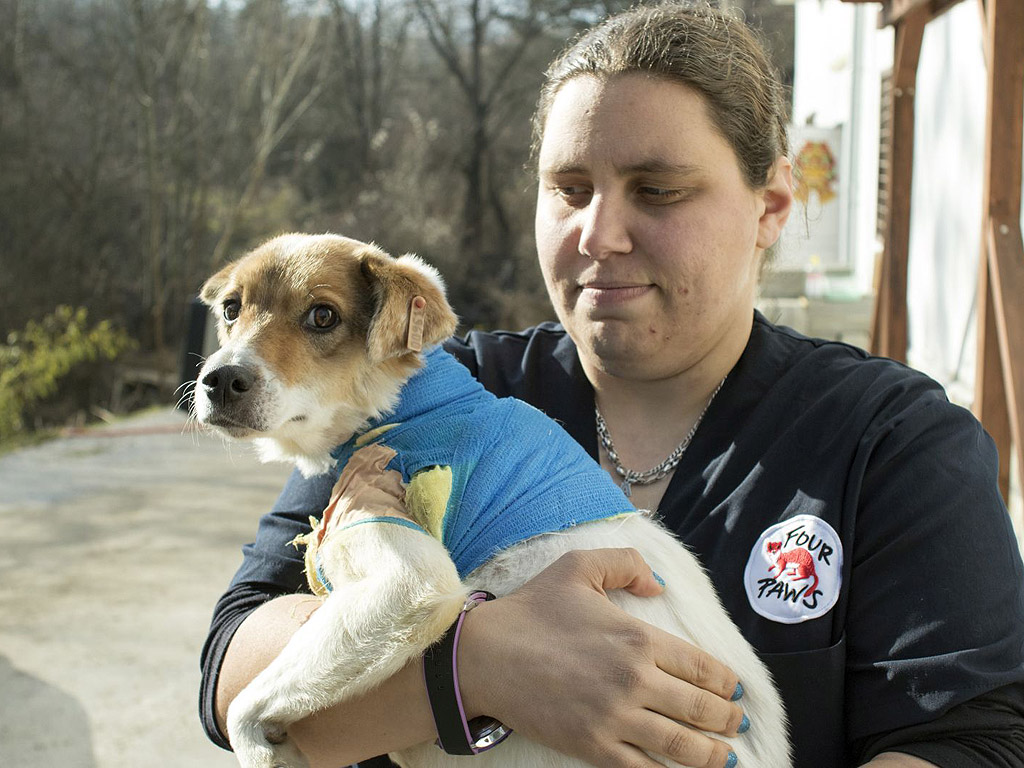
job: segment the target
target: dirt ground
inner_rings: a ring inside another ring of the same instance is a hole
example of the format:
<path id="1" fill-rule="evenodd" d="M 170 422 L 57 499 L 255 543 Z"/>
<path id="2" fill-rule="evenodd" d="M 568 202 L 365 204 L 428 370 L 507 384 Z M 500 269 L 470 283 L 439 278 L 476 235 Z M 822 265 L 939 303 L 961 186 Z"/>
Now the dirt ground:
<path id="1" fill-rule="evenodd" d="M 245 445 L 228 446 L 216 437 L 183 432 L 185 415 L 168 409 L 0 456 L 0 767 L 9 768 L 232 768 L 235 759 L 206 740 L 198 722 L 199 655 L 214 604 L 241 560 L 240 546 L 253 537 L 258 516 L 271 505 L 290 469 L 282 465 L 260 465 Z"/>

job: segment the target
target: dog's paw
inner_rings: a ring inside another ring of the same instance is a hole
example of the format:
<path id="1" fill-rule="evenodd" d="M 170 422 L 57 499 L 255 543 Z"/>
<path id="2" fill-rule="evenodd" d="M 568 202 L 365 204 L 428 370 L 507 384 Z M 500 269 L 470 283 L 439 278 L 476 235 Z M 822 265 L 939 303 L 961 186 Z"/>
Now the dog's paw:
<path id="1" fill-rule="evenodd" d="M 229 741 L 242 768 L 309 768 L 309 762 L 283 727 L 267 723 L 239 712 L 233 706 L 229 708 L 228 721 Z"/>
<path id="2" fill-rule="evenodd" d="M 286 733 L 282 732 L 278 734 L 269 733 L 260 738 L 247 740 L 233 747 L 237 758 L 242 768 L 309 768 L 309 762 Z"/>

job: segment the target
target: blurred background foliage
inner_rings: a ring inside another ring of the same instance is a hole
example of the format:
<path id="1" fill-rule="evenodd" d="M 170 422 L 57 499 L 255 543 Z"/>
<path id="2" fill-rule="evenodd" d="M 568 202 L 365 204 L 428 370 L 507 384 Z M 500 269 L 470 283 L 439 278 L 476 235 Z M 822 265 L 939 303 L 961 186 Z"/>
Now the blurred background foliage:
<path id="1" fill-rule="evenodd" d="M 89 326 L 87 309 L 61 306 L 40 321 L 29 321 L 23 331 L 9 333 L 5 343 L 0 345 L 0 443 L 41 424 L 53 408 L 64 411 L 64 405 L 53 402 L 60 386 L 74 372 L 82 386 L 68 388 L 76 395 L 70 407 L 84 410 L 106 395 L 91 391 L 96 386 L 110 387 L 110 377 L 103 375 L 103 362 L 112 360 L 134 347 L 134 341 L 123 331 L 105 320 Z"/>
<path id="2" fill-rule="evenodd" d="M 133 355 L 150 367 L 175 371 L 186 323 L 186 307 L 207 275 L 261 240 L 284 231 L 331 231 L 378 243 L 393 253 L 416 252 L 441 270 L 464 328 L 523 326 L 551 316 L 533 254 L 532 177 L 528 169 L 529 121 L 544 66 L 574 32 L 626 3 L 610 0 L 0 0 L 0 339 L 54 313 L 55 306 L 88 306 L 91 317 L 108 321 L 136 340 Z"/>
<path id="3" fill-rule="evenodd" d="M 0 310 L 0 332 L 20 327 L 61 303 L 88 304 L 97 316 L 119 320 L 149 350 L 175 345 L 182 332 L 183 306 L 216 267 L 264 238 L 283 231 L 334 231 L 377 242 L 392 252 L 415 251 L 441 269 L 466 325 L 522 324 L 545 312 L 532 255 L 529 176 L 526 170 L 529 116 L 544 62 L 573 29 L 604 11 L 604 6 L 570 0 L 369 0 L 208 2 L 204 0 L 0 0 L 0 278 L 6 285 Z"/>

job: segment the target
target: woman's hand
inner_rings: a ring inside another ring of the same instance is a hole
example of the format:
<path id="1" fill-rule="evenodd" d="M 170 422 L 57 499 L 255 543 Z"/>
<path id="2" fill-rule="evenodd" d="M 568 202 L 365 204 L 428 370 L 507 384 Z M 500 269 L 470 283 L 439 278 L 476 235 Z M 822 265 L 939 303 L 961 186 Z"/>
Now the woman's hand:
<path id="1" fill-rule="evenodd" d="M 467 616 L 460 642 L 460 684 L 469 715 L 492 715 L 528 738 L 598 766 L 610 768 L 658 767 L 644 751 L 665 756 L 685 766 L 719 768 L 728 762 L 729 746 L 694 729 L 734 735 L 743 717 L 741 708 L 731 701 L 739 683 L 734 673 L 702 650 L 625 613 L 607 599 L 606 590 L 623 588 L 639 596 L 654 596 L 662 590 L 638 551 L 631 549 L 606 549 L 567 553 L 510 596 L 481 605 Z"/>

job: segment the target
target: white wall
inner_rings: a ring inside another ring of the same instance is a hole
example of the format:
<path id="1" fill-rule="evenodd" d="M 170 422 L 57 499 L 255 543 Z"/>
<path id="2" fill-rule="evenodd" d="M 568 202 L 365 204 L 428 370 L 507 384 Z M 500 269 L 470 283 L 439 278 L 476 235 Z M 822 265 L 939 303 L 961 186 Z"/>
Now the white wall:
<path id="1" fill-rule="evenodd" d="M 980 255 L 987 76 L 982 46 L 982 30 L 977 4 L 964 1 L 926 26 L 918 72 L 915 131 L 915 152 L 908 287 L 910 363 L 943 383 L 957 399 L 969 400 L 973 392 L 976 351 L 975 312 L 978 260 Z"/>

